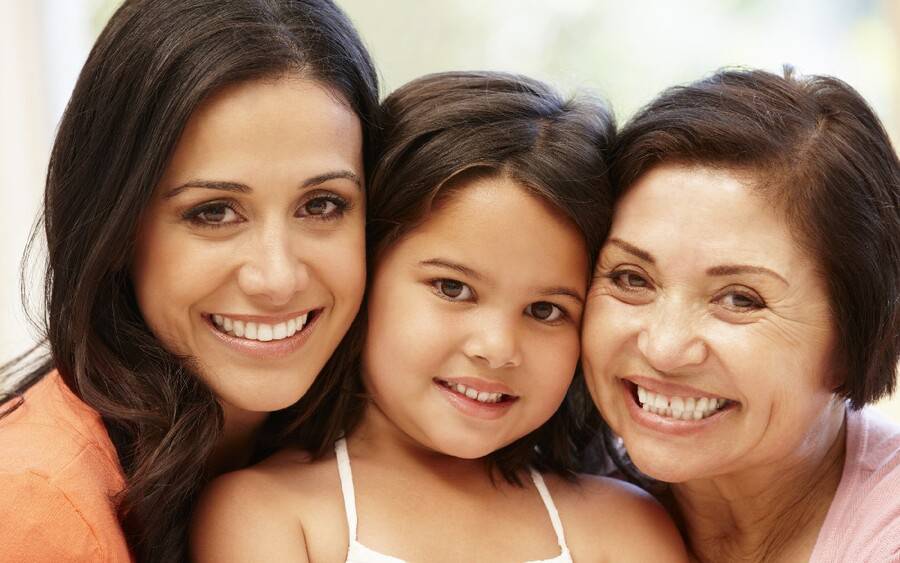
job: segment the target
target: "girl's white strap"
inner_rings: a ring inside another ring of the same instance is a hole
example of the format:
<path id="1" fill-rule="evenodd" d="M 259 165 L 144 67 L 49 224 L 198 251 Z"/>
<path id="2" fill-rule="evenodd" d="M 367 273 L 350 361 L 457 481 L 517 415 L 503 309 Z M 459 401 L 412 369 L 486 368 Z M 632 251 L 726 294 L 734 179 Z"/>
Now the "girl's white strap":
<path id="1" fill-rule="evenodd" d="M 355 504 L 355 495 L 348 451 L 345 438 L 341 438 L 335 442 L 335 452 L 344 504 L 347 521 L 350 543 L 355 542 L 357 537 L 357 516 Z"/>
<path id="2" fill-rule="evenodd" d="M 565 554 L 568 550 L 565 538 L 563 528 L 558 511 L 541 474 L 532 468 L 530 471 L 533 482 L 538 491 L 548 513 L 553 527 L 557 537 L 558 544 Z"/>

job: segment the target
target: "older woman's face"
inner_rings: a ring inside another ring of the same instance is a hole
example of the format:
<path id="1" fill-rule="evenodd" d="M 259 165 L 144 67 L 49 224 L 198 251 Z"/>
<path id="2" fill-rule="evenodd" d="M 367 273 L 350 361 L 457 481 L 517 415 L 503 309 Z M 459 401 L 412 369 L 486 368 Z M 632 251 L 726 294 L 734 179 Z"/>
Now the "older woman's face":
<path id="1" fill-rule="evenodd" d="M 663 165 L 645 174 L 624 196 L 617 208 L 609 238 L 603 247 L 587 306 L 583 331 L 583 355 L 588 384 L 601 413 L 624 443 L 635 464 L 652 477 L 672 482 L 723 475 L 800 456 L 816 442 L 816 429 L 838 405 L 830 389 L 829 369 L 834 340 L 826 288 L 812 257 L 797 244 L 781 214 L 736 176 L 724 171 Z"/>
<path id="2" fill-rule="evenodd" d="M 336 347 L 358 310 L 364 287 L 364 204 L 361 124 L 356 116 L 337 96 L 318 83 L 299 79 L 238 83 L 204 101 L 191 117 L 141 223 L 132 275 L 139 307 L 151 330 L 171 352 L 190 357 L 200 376 L 213 390 L 227 411 L 264 412 L 286 407 L 301 398 Z"/>

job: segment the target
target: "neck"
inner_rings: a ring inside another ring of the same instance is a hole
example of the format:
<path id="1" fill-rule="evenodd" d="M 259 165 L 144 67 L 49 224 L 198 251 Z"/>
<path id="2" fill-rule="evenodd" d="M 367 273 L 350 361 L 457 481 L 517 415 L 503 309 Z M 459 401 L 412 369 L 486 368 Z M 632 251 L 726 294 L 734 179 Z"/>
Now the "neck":
<path id="1" fill-rule="evenodd" d="M 222 433 L 207 463 L 207 473 L 210 478 L 242 468 L 249 464 L 256 442 L 257 434 L 269 413 L 245 411 L 223 404 L 224 425 Z"/>
<path id="2" fill-rule="evenodd" d="M 768 463 L 725 475 L 673 484 L 671 488 L 677 513 L 688 539 L 689 547 L 698 561 L 775 561 L 781 559 L 795 560 L 808 558 L 840 481 L 845 457 L 845 425 L 842 404 L 840 411 L 826 417 L 826 426 L 816 426 L 810 431 L 819 437 L 812 448 L 802 450 L 775 463 Z"/>

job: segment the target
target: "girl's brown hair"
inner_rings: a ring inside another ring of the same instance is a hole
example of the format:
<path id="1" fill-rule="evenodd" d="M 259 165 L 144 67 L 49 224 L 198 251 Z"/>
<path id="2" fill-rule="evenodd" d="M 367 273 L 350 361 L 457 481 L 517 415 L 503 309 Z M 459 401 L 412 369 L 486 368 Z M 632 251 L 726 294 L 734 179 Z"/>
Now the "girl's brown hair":
<path id="1" fill-rule="evenodd" d="M 427 219 L 429 211 L 472 178 L 496 175 L 511 178 L 574 224 L 584 237 L 591 265 L 610 224 L 611 192 L 606 165 L 615 130 L 613 118 L 606 106 L 588 95 L 566 100 L 547 84 L 522 76 L 492 72 L 447 72 L 422 77 L 398 89 L 384 101 L 384 136 L 369 187 L 367 239 L 369 263 L 375 263 L 382 252 Z M 487 457 L 487 462 L 507 480 L 517 484 L 522 470 L 528 466 L 570 477 L 581 468 L 581 450 L 596 434 L 601 424 L 585 388 L 580 366 L 565 401 L 553 417 L 537 430 Z M 319 433 L 304 445 L 324 454 L 342 431 L 350 433 L 358 422 L 367 401 L 359 375 L 365 316 L 362 312 L 351 332 L 355 345 L 346 352 L 353 355 L 341 394 L 332 398 L 330 414 L 300 431 Z"/>

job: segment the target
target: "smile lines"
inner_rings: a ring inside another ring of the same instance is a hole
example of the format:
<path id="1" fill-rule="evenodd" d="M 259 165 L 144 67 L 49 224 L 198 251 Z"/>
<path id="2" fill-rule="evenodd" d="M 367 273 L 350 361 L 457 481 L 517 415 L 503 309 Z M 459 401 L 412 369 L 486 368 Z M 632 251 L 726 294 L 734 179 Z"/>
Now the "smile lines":
<path id="1" fill-rule="evenodd" d="M 284 322 L 273 324 L 258 322 L 248 322 L 232 319 L 224 315 L 214 314 L 210 316 L 215 327 L 221 332 L 243 339 L 264 342 L 275 341 L 289 338 L 300 331 L 312 321 L 319 310 L 313 310 Z"/>

